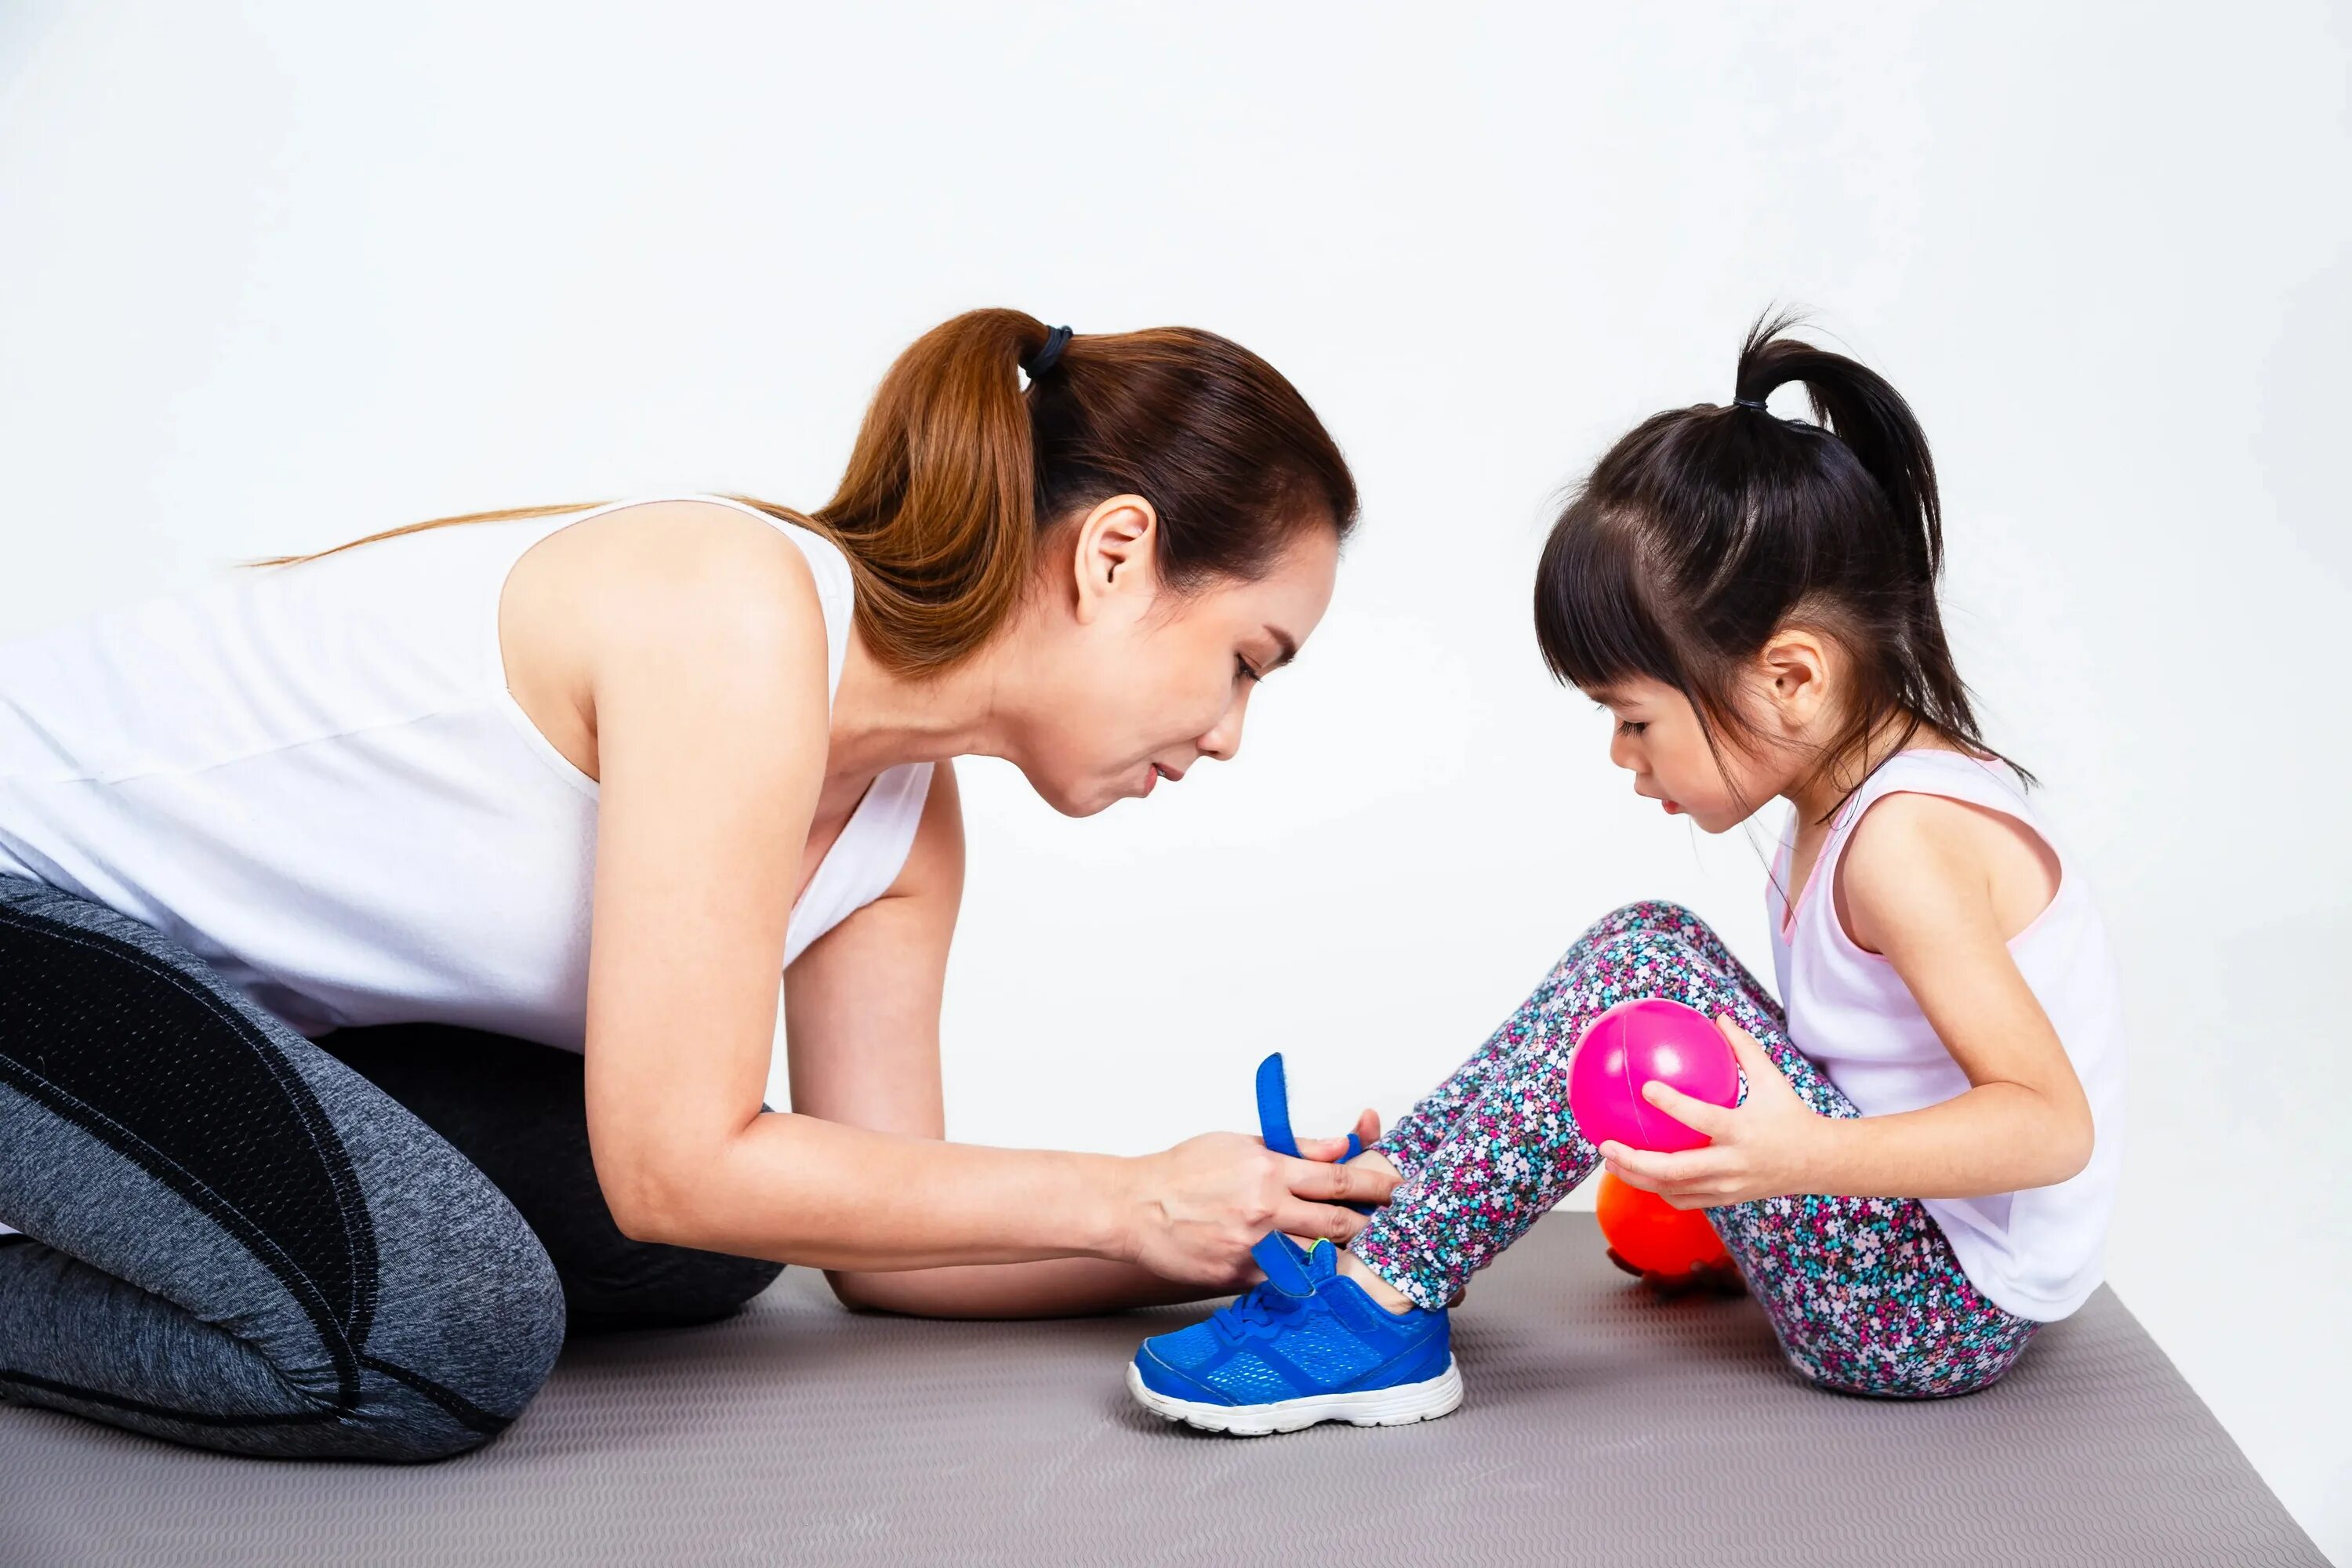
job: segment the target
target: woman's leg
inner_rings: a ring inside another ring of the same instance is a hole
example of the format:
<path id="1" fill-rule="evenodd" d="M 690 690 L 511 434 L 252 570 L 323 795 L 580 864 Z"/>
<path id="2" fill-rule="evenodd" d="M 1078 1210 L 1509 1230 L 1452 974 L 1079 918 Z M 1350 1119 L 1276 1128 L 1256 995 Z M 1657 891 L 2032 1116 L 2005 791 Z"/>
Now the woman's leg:
<path id="1" fill-rule="evenodd" d="M 552 1268 L 519 1214 L 472 1165 L 389 1099 L 250 1003 L 179 944 L 105 908 L 26 880 L 0 878 L 0 1219 L 28 1234 L 0 1247 L 0 1401 L 42 1405 L 184 1443 L 254 1456 L 398 1460 L 433 1459 L 478 1446 L 510 1422 L 539 1387 L 562 1342 L 562 1299 Z"/>
<path id="2" fill-rule="evenodd" d="M 1489 1067 L 1484 1092 L 1350 1246 L 1366 1265 L 1423 1307 L 1440 1307 L 1599 1163 L 1566 1105 L 1568 1057 L 1592 1016 L 1632 996 L 1662 995 L 1735 1020 L 1759 1041 L 1804 1102 L 1821 1115 L 1853 1118 L 1860 1112 L 1787 1038 L 1779 1011 L 1717 939 L 1684 911 L 1670 920 L 1634 921 L 1584 945 L 1577 964 L 1555 972 L 1547 1000 L 1523 1009 L 1522 1048 Z M 1710 1215 L 1796 1368 L 1819 1384 L 1848 1392 L 1924 1396 L 1966 1392 L 1994 1381 L 2016 1358 L 2034 1326 L 1990 1305 L 1967 1282 L 1932 1216 L 1915 1200 L 1798 1196 L 1723 1207 Z"/>
<path id="3" fill-rule="evenodd" d="M 1572 1032 L 1561 1039 L 1563 995 L 1574 991 L 1597 952 L 1611 942 L 1646 931 L 1675 936 L 1695 949 L 1708 966 L 1738 986 L 1758 1010 L 1779 1021 L 1780 1007 L 1697 916 L 1672 902 L 1653 900 L 1625 905 L 1597 921 L 1566 952 L 1508 1019 L 1460 1068 L 1389 1130 L 1378 1147 L 1401 1172 L 1409 1173 L 1454 1130 L 1465 1108 L 1485 1097 L 1496 1080 L 1530 1053 L 1568 1053 L 1590 1016 L 1580 1016 Z"/>
<path id="4" fill-rule="evenodd" d="M 572 1331 L 698 1323 L 730 1316 L 777 1279 L 782 1264 L 629 1239 L 615 1226 L 596 1181 L 589 1150 L 581 1055 L 491 1033 L 442 1025 L 397 1025 L 335 1032 L 316 1043 L 395 1100 L 478 1167 L 517 1208 L 547 1249 L 562 1281 Z"/>

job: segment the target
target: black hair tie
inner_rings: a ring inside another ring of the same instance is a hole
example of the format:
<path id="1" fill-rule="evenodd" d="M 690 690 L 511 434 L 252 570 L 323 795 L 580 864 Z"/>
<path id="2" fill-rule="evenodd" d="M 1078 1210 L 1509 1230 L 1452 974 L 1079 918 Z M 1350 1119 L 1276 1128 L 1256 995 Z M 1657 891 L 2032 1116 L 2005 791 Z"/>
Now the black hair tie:
<path id="1" fill-rule="evenodd" d="M 1751 409 L 1761 412 L 1769 412 L 1766 401 L 1762 399 L 1735 397 L 1734 406 Z"/>
<path id="2" fill-rule="evenodd" d="M 1041 346 L 1020 360 L 1020 365 L 1033 384 L 1052 370 L 1058 363 L 1066 346 L 1074 334 L 1067 325 L 1053 328 Z"/>

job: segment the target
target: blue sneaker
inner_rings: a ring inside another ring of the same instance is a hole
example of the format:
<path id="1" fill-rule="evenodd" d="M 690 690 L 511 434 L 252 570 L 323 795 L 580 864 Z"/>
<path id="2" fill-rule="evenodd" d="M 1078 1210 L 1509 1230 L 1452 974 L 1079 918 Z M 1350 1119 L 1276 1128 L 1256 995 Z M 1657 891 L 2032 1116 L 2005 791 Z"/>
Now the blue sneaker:
<path id="1" fill-rule="evenodd" d="M 1252 1251 L 1267 1280 L 1203 1322 L 1145 1341 L 1128 1370 L 1129 1388 L 1139 1403 L 1158 1415 L 1201 1428 L 1248 1436 L 1296 1430 L 1333 1419 L 1365 1426 L 1404 1425 L 1447 1415 L 1460 1405 L 1464 1390 L 1451 1352 L 1447 1313 L 1417 1310 L 1391 1314 L 1337 1270 L 1338 1252 L 1328 1241 L 1318 1240 L 1309 1251 L 1278 1232 L 1263 1238 Z M 1256 1088 L 1263 1138 L 1268 1149 L 1296 1156 L 1298 1150 L 1289 1124 L 1282 1057 L 1275 1052 L 1257 1069 Z M 1351 1133 L 1349 1157 L 1361 1148 Z"/>
<path id="2" fill-rule="evenodd" d="M 1286 1237 L 1274 1234 L 1253 1249 L 1268 1279 L 1202 1323 L 1146 1340 L 1129 1368 L 1128 1384 L 1136 1400 L 1157 1415 L 1202 1428 L 1245 1436 L 1296 1430 L 1329 1420 L 1361 1426 L 1406 1425 L 1444 1415 L 1459 1406 L 1464 1389 L 1451 1351 L 1447 1313 L 1416 1309 L 1391 1314 L 1337 1269 L 1338 1250 L 1325 1239 L 1305 1251 Z"/>

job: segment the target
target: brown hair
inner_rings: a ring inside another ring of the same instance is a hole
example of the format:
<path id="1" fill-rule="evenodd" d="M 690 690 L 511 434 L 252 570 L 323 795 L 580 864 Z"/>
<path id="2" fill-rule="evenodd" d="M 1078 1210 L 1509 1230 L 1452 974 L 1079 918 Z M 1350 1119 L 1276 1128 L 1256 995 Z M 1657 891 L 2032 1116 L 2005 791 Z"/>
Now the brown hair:
<path id="1" fill-rule="evenodd" d="M 810 515 L 748 497 L 736 498 L 782 519 L 810 525 L 840 545 L 854 570 L 859 633 L 880 661 L 910 673 L 944 668 L 971 655 L 998 631 L 1027 590 L 1042 534 L 1109 497 L 1132 493 L 1150 501 L 1158 516 L 1160 575 L 1180 593 L 1214 579 L 1258 576 L 1300 531 L 1320 524 L 1346 537 L 1357 517 L 1355 483 L 1338 447 L 1297 391 L 1265 361 L 1224 338 L 1189 327 L 1070 337 L 1060 357 L 1024 391 L 1018 369 L 1048 341 L 1045 325 L 1022 311 L 993 309 L 962 313 L 925 333 L 897 358 L 876 393 L 835 496 Z M 580 505 L 524 508 L 433 520 L 367 536 L 319 555 L 420 530 L 585 510 Z M 308 554 L 254 563 L 276 566 L 317 558 Z"/>

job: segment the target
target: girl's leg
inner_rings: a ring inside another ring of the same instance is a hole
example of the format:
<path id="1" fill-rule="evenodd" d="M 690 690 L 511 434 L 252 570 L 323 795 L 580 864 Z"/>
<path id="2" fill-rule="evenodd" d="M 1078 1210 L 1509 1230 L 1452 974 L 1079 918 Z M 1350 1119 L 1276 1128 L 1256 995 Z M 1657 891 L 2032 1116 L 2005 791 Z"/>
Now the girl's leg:
<path id="1" fill-rule="evenodd" d="M 1599 920 L 1566 952 L 1508 1019 L 1464 1064 L 1388 1131 L 1378 1148 L 1402 1172 L 1408 1173 L 1453 1131 L 1465 1108 L 1484 1098 L 1496 1079 L 1528 1054 L 1571 1049 L 1583 1021 L 1563 1040 L 1558 1038 L 1562 994 L 1572 989 L 1601 948 L 1622 938 L 1649 931 L 1676 937 L 1694 949 L 1706 965 L 1738 987 L 1757 1009 L 1778 1020 L 1780 1008 L 1698 916 L 1669 901 L 1646 901 L 1625 905 Z"/>
<path id="2" fill-rule="evenodd" d="M 197 1447 L 268 1457 L 423 1460 L 474 1448 L 509 1424 L 539 1387 L 562 1342 L 562 1296 L 545 1253 L 512 1207 L 471 1164 L 391 1100 L 244 998 L 185 948 L 105 908 L 24 879 L 0 878 L 0 1219 L 27 1233 L 0 1247 L 0 1401 L 45 1406 Z"/>
<path id="3" fill-rule="evenodd" d="M 1583 947 L 1579 965 L 1563 967 L 1519 1015 L 1518 1049 L 1487 1064 L 1485 1090 L 1350 1246 L 1368 1268 L 1426 1309 L 1440 1307 L 1599 1163 L 1566 1105 L 1567 1060 L 1591 1017 L 1632 996 L 1664 996 L 1736 1021 L 1760 1043 L 1805 1103 L 1822 1116 L 1856 1117 L 1860 1111 L 1788 1040 L 1779 1010 L 1716 938 L 1685 912 L 1670 920 L 1637 921 Z M 1965 1279 L 1932 1216 L 1915 1200 L 1794 1196 L 1711 1210 L 1710 1217 L 1772 1323 L 1790 1363 L 1818 1384 L 1843 1391 L 1917 1397 L 1969 1392 L 1998 1379 L 2021 1351 L 2034 1326 L 1986 1302 Z"/>
<path id="4" fill-rule="evenodd" d="M 480 1170 L 514 1205 L 544 1246 L 562 1282 L 572 1332 L 706 1322 L 730 1315 L 774 1281 L 783 1267 L 777 1263 L 629 1239 L 614 1224 L 589 1157 L 582 1055 L 487 1032 L 441 1025 L 395 1025 L 335 1032 L 316 1043 L 404 1107 Z"/>
<path id="5" fill-rule="evenodd" d="M 1454 1110 L 1454 1123 L 1436 1143 L 1393 1150 L 1390 1136 L 1374 1146 L 1405 1178 L 1391 1203 L 1376 1212 L 1350 1248 L 1373 1271 L 1425 1309 L 1443 1307 L 1465 1283 L 1596 1166 L 1600 1158 L 1578 1126 L 1567 1102 L 1568 1066 L 1575 1044 L 1594 1016 L 1621 1002 L 1644 996 L 1671 997 L 1713 1016 L 1728 1015 L 1760 1040 L 1781 1040 L 1781 1021 L 1718 941 L 1690 941 L 1675 925 L 1639 924 L 1580 944 L 1470 1066 L 1476 1097 Z"/>

